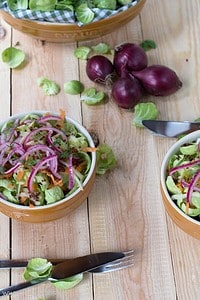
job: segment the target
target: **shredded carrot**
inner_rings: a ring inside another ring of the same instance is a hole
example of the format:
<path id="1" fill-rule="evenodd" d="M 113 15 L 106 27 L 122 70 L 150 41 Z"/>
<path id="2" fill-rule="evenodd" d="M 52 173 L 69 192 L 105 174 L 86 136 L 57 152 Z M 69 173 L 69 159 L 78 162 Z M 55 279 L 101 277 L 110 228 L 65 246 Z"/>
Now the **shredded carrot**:
<path id="1" fill-rule="evenodd" d="M 45 170 L 41 170 L 41 172 L 46 174 L 47 176 L 51 178 L 53 185 L 60 186 L 60 187 L 64 185 L 63 184 L 62 179 L 59 180 L 55 179 L 55 178 L 49 171 Z"/>
<path id="2" fill-rule="evenodd" d="M 20 196 L 20 203 L 24 203 L 27 199 L 29 197 L 25 196 Z"/>
<path id="3" fill-rule="evenodd" d="M 33 191 L 37 191 L 37 184 L 35 183 L 33 183 L 32 186 Z"/>
<path id="4" fill-rule="evenodd" d="M 64 110 L 60 109 L 60 116 L 63 121 L 65 120 L 66 114 Z"/>
<path id="5" fill-rule="evenodd" d="M 11 177 L 12 177 L 13 173 L 8 173 L 10 174 L 6 174 L 3 176 L 7 179 Z"/>
<path id="6" fill-rule="evenodd" d="M 76 168 L 77 171 L 81 172 L 84 168 L 86 165 L 86 161 L 83 161 L 83 162 L 79 164 Z"/>
<path id="7" fill-rule="evenodd" d="M 57 186 L 61 186 L 59 187 L 63 186 L 63 184 L 62 179 L 58 180 L 57 181 L 51 173 L 50 176 L 50 177 L 53 183 L 53 185 Z"/>
<path id="8" fill-rule="evenodd" d="M 31 203 L 29 203 L 29 207 L 32 208 L 36 207 Z"/>
<path id="9" fill-rule="evenodd" d="M 85 147 L 81 149 L 82 151 L 87 152 L 96 152 L 98 148 L 94 147 Z"/>
<path id="10" fill-rule="evenodd" d="M 21 169 L 17 172 L 17 180 L 20 181 L 23 179 L 24 175 L 24 171 L 25 170 Z"/>

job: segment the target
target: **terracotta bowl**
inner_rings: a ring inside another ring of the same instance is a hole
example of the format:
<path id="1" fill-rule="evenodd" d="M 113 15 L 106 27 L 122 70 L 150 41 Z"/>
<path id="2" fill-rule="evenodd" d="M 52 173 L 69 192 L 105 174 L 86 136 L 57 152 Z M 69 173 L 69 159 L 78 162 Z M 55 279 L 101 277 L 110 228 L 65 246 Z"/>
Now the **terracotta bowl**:
<path id="1" fill-rule="evenodd" d="M 106 34 L 110 33 L 129 22 L 139 14 L 145 4 L 146 0 L 141 0 L 135 5 L 125 11 L 118 14 L 99 21 L 88 24 L 81 27 L 75 24 L 66 24 L 34 21 L 24 20 L 18 19 L 13 17 L 9 14 L 3 11 L 0 11 L 0 14 L 5 21 L 15 29 L 31 36 L 38 39 L 50 42 L 70 42 L 90 40 L 96 38 L 100 37 Z"/>
<path id="2" fill-rule="evenodd" d="M 177 226 L 183 230 L 183 231 L 192 236 L 198 239 L 200 239 L 200 221 L 198 221 L 191 217 L 185 214 L 175 203 L 171 198 L 166 186 L 165 182 L 166 178 L 166 171 L 168 162 L 172 155 L 176 153 L 180 147 L 182 145 L 188 142 L 190 143 L 191 142 L 197 140 L 197 138 L 200 138 L 200 130 L 199 130 L 185 136 L 179 140 L 174 144 L 172 146 L 168 151 L 166 154 L 162 163 L 161 170 L 161 192 L 163 197 L 164 205 L 168 214 Z"/>
<path id="3" fill-rule="evenodd" d="M 61 218 L 65 216 L 74 210 L 84 202 L 88 196 L 93 186 L 95 178 L 96 170 L 95 172 L 96 160 L 96 153 L 92 151 L 91 156 L 91 167 L 87 176 L 84 181 L 83 185 L 83 189 L 79 188 L 73 193 L 69 196 L 61 200 L 54 203 L 42 206 L 33 207 L 23 206 L 5 200 L 0 197 L 0 212 L 11 218 L 15 219 L 19 221 L 27 222 L 32 223 L 38 223 L 47 222 Z M 74 124 L 77 129 L 86 137 L 89 143 L 89 146 L 94 147 L 93 141 L 90 135 L 86 129 L 81 125 L 77 122 L 69 118 L 66 118 L 68 122 Z M 0 122 L 0 129 L 4 123 L 14 118 L 20 118 L 30 113 L 30 112 L 25 113 L 13 116 L 3 122 Z M 43 114 L 46 112 L 36 111 L 31 113 Z"/>

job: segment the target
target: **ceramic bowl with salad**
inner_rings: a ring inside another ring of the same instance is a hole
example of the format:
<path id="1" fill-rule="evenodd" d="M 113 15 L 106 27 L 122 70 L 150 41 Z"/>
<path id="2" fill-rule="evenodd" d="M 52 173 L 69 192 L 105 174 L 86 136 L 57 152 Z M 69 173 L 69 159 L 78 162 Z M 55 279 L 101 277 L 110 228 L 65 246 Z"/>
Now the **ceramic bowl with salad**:
<path id="1" fill-rule="evenodd" d="M 188 234 L 200 240 L 200 130 L 198 130 L 182 137 L 169 149 L 163 161 L 161 168 L 161 190 L 163 197 L 165 207 L 167 212 L 174 222 L 184 231 Z"/>
<path id="2" fill-rule="evenodd" d="M 100 37 L 112 32 L 117 29 L 126 24 L 137 16 L 140 12 L 147 0 L 86 0 L 82 1 L 78 0 L 57 1 L 53 0 L 41 1 L 32 0 L 18 1 L 14 0 L 6 1 L 2 0 L 0 4 L 0 14 L 5 21 L 15 29 L 38 39 L 51 42 L 69 42 L 89 40 Z"/>
<path id="3" fill-rule="evenodd" d="M 65 216 L 80 205 L 87 197 L 93 187 L 96 171 L 96 149 L 92 138 L 86 129 L 76 121 L 66 117 L 63 111 L 59 114 L 55 114 L 48 112 L 34 111 L 13 116 L 0 123 L 0 212 L 11 218 L 26 222 L 35 223 L 51 221 Z"/>

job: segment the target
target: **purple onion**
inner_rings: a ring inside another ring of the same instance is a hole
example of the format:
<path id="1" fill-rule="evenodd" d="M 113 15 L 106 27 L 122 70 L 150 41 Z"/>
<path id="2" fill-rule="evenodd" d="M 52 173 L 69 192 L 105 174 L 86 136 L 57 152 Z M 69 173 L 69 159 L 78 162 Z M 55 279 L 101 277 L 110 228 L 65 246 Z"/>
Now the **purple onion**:
<path id="1" fill-rule="evenodd" d="M 101 55 L 95 55 L 88 59 L 86 67 L 86 72 L 89 79 L 97 83 L 104 84 L 111 78 L 114 72 L 114 67 L 110 60 L 106 57 Z"/>
<path id="2" fill-rule="evenodd" d="M 120 78 L 116 80 L 117 81 L 113 84 L 112 91 L 112 97 L 113 99 L 117 104 L 119 106 L 126 109 L 130 109 L 132 108 L 138 103 L 142 96 L 142 88 L 138 80 L 134 78 L 133 79 L 129 78 Z"/>
<path id="3" fill-rule="evenodd" d="M 139 45 L 132 43 L 125 43 L 115 48 L 114 60 L 113 63 L 117 74 L 121 77 L 126 77 L 128 73 L 132 71 L 136 71 L 141 70 L 147 67 L 148 60 L 147 57 L 146 52 Z"/>
<path id="4" fill-rule="evenodd" d="M 140 71 L 132 71 L 131 74 L 137 78 L 142 84 L 144 88 L 147 92 L 148 93 L 155 96 L 167 96 L 172 94 L 176 92 L 177 90 L 181 88 L 182 84 L 182 83 L 175 72 L 171 69 L 165 66 L 161 65 L 152 65 Z"/>

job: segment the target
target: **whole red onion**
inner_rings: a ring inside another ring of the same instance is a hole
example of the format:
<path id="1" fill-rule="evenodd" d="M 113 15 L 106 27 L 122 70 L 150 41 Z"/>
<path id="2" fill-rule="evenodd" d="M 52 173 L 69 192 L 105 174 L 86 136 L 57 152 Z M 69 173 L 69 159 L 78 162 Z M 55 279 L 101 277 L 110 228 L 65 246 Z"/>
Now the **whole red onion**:
<path id="1" fill-rule="evenodd" d="M 131 72 L 132 71 L 136 71 L 144 69 L 147 65 L 148 61 L 146 53 L 143 49 L 143 48 L 136 44 L 132 43 L 125 43 L 115 48 L 115 50 L 113 63 L 117 74 L 121 77 L 127 77 L 127 73 Z"/>
<path id="2" fill-rule="evenodd" d="M 138 80 L 135 78 L 120 78 L 115 81 L 115 82 L 112 87 L 112 96 L 113 100 L 117 103 L 117 105 L 123 108 L 130 109 L 132 108 L 138 103 L 142 96 L 142 87 Z"/>
<path id="3" fill-rule="evenodd" d="M 172 94 L 176 92 L 177 90 L 181 88 L 182 84 L 182 83 L 175 72 L 171 69 L 165 66 L 161 65 L 152 65 L 140 71 L 134 71 L 130 73 L 137 78 L 142 84 L 144 88 L 147 92 L 148 93 L 155 96 L 167 96 Z"/>

